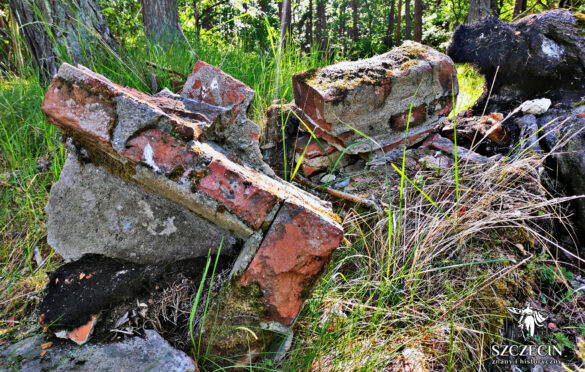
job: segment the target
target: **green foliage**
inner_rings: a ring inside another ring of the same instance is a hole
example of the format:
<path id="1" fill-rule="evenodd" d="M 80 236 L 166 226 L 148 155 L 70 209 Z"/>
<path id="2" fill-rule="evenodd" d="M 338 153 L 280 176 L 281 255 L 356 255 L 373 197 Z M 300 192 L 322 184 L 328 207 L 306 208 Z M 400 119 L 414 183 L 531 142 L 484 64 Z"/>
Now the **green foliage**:
<path id="1" fill-rule="evenodd" d="M 100 0 L 99 2 L 102 12 L 107 19 L 108 25 L 114 36 L 124 45 L 133 44 L 137 41 L 137 37 L 143 32 L 142 24 L 141 1 L 139 0 Z"/>
<path id="2" fill-rule="evenodd" d="M 562 353 L 567 348 L 570 350 L 576 349 L 574 345 L 565 334 L 559 332 L 555 332 L 554 335 L 557 341 L 557 345 L 561 351 Z"/>
<path id="3" fill-rule="evenodd" d="M 459 88 L 459 93 L 457 97 L 454 113 L 458 114 L 460 112 L 467 109 L 475 104 L 483 92 L 485 87 L 485 79 L 474 67 L 467 64 L 459 64 L 457 67 L 457 72 Z"/>

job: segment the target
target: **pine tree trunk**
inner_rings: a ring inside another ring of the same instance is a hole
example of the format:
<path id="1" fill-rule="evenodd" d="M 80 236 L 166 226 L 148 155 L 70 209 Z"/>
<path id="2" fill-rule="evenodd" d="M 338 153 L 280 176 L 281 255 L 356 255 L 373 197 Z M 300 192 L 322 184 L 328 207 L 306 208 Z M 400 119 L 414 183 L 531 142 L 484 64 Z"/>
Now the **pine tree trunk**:
<path id="1" fill-rule="evenodd" d="M 144 31 L 147 40 L 152 43 L 165 46 L 169 46 L 177 42 L 184 42 L 184 37 L 180 26 L 177 0 L 142 0 L 142 11 Z"/>
<path id="2" fill-rule="evenodd" d="M 355 43 L 359 40 L 359 28 L 358 24 L 359 20 L 358 5 L 358 0 L 352 0 L 351 3 L 353 23 L 352 28 L 352 38 Z"/>
<path id="3" fill-rule="evenodd" d="M 422 0 L 414 0 L 414 39 L 417 43 L 422 41 L 422 12 L 423 14 Z"/>
<path id="4" fill-rule="evenodd" d="M 312 46 L 313 42 L 313 4 L 312 0 L 309 0 L 309 11 L 308 9 L 309 15 L 309 21 L 307 25 L 307 29 L 306 33 L 307 39 L 307 43 L 309 47 L 309 51 Z"/>
<path id="5" fill-rule="evenodd" d="M 527 3 L 526 0 L 516 0 L 513 14 L 513 18 L 515 18 L 520 15 L 520 14 L 526 10 Z"/>
<path id="6" fill-rule="evenodd" d="M 398 4 L 397 15 L 396 17 L 397 19 L 395 35 L 395 46 L 399 46 L 401 42 L 401 27 L 402 17 L 401 13 L 402 9 L 402 0 L 398 0 Z"/>
<path id="7" fill-rule="evenodd" d="M 341 38 L 345 33 L 346 25 L 345 12 L 347 5 L 346 1 L 342 0 L 340 5 L 339 22 L 339 28 L 338 33 Z M 343 41 L 343 40 L 344 39 L 340 40 Z"/>
<path id="8" fill-rule="evenodd" d="M 291 36 L 291 21 L 292 17 L 291 6 L 291 0 L 283 0 L 281 4 L 281 12 L 280 16 L 281 26 L 281 43 L 284 49 L 286 45 L 287 38 Z"/>
<path id="9" fill-rule="evenodd" d="M 22 31 L 35 63 L 44 79 L 50 78 L 56 72 L 60 63 L 67 60 L 73 63 L 86 63 L 92 58 L 91 53 L 102 42 L 114 48 L 118 45 L 109 28 L 99 6 L 98 0 L 70 0 L 66 2 L 55 0 L 9 0 L 9 4 Z M 61 43 L 55 46 L 51 40 L 57 40 Z"/>
<path id="10" fill-rule="evenodd" d="M 393 37 L 392 37 L 394 30 L 395 8 L 395 0 L 390 0 L 390 11 L 388 17 L 388 25 L 386 33 L 386 45 L 389 49 L 393 47 Z"/>
<path id="11" fill-rule="evenodd" d="M 316 35 L 317 41 L 321 50 L 326 50 L 328 45 L 328 40 L 326 32 L 326 5 L 325 0 L 317 0 L 317 30 Z"/>
<path id="12" fill-rule="evenodd" d="M 410 7 L 410 0 L 405 0 L 405 37 L 404 35 L 405 40 L 411 40 L 412 38 L 412 23 Z"/>
<path id="13" fill-rule="evenodd" d="M 470 0 L 469 5 L 469 9 L 467 23 L 471 24 L 481 19 L 482 17 L 490 15 L 490 0 Z"/>

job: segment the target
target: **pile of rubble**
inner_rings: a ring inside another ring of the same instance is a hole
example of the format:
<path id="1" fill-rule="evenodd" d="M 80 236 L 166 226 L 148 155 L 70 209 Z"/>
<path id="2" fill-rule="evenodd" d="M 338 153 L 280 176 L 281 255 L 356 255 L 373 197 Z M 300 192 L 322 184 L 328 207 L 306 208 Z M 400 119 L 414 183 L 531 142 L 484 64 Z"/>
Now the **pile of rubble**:
<path id="1" fill-rule="evenodd" d="M 346 167 L 363 159 L 367 160 L 399 148 L 407 141 L 407 146 L 411 147 L 424 141 L 438 121 L 450 113 L 458 92 L 458 86 L 455 66 L 449 57 L 431 48 L 408 40 L 403 45 L 384 54 L 367 59 L 351 62 L 342 62 L 320 69 L 315 69 L 293 75 L 294 105 L 272 106 L 268 111 L 266 121 L 267 133 L 264 148 L 270 164 L 274 169 L 281 169 L 283 159 L 281 126 L 299 127 L 300 133 L 291 146 L 295 149 L 295 162 L 302 158 L 302 170 L 306 177 L 325 174 Z M 291 122 L 283 123 L 283 118 Z"/>
<path id="2" fill-rule="evenodd" d="M 291 335 L 290 327 L 300 312 L 305 297 L 343 237 L 343 231 L 329 204 L 290 184 L 273 177 L 273 173 L 260 158 L 258 142 L 260 127 L 247 118 L 246 113 L 254 94 L 251 89 L 214 67 L 199 60 L 179 96 L 166 90 L 154 96 L 119 86 L 81 66 L 62 65 L 48 89 L 42 108 L 50 122 L 64 131 L 71 150 L 58 183 L 53 186 L 48 206 L 48 243 L 69 262 L 51 275 L 39 320 L 53 334 L 84 344 L 93 336 L 100 341 L 100 324 L 106 323 L 116 332 L 135 314 L 146 315 L 150 307 L 156 306 L 153 293 L 164 290 L 170 276 L 181 270 L 197 284 L 203 278 L 206 256 L 217 257 L 213 279 L 208 275 L 205 294 L 194 314 L 195 333 L 200 340 L 199 347 L 206 348 L 223 363 L 231 358 L 233 364 L 240 357 L 263 355 L 267 346 L 284 335 Z M 111 318 L 113 313 L 124 314 L 114 325 Z M 214 314 L 203 322 L 205 311 Z"/>
<path id="3" fill-rule="evenodd" d="M 303 306 L 303 302 L 344 236 L 331 204 L 275 176 L 287 179 L 299 166 L 305 177 L 295 178 L 306 184 L 319 183 L 370 201 L 388 199 L 386 187 L 398 185 L 387 171 L 390 163 L 404 162 L 409 178 L 422 169 L 448 170 L 457 159 L 481 163 L 496 161 L 513 149 L 554 150 L 551 163 L 572 193 L 584 193 L 582 179 L 585 174 L 584 146 L 585 108 L 576 104 L 576 93 L 561 102 L 556 97 L 566 90 L 566 81 L 554 83 L 563 89 L 543 94 L 541 89 L 529 94 L 543 53 L 558 67 L 574 92 L 583 88 L 585 63 L 582 35 L 569 39 L 552 31 L 556 18 L 561 28 L 574 29 L 576 22 L 567 11 L 557 11 L 509 25 L 485 37 L 494 42 L 513 34 L 515 42 L 540 40 L 543 47 L 527 69 L 513 83 L 507 78 L 494 85 L 494 104 L 503 110 L 489 110 L 487 115 L 473 115 L 477 108 L 448 118 L 459 91 L 455 67 L 451 57 L 411 41 L 384 54 L 360 61 L 342 63 L 293 75 L 294 103 L 272 105 L 265 115 L 262 154 L 259 145 L 262 129 L 246 116 L 255 91 L 218 69 L 199 60 L 179 95 L 166 90 L 152 96 L 118 85 L 81 66 L 62 65 L 48 89 L 42 107 L 50 122 L 64 131 L 70 152 L 58 182 L 52 188 L 48 207 L 48 243 L 69 262 L 51 274 L 39 321 L 50 333 L 85 346 L 73 353 L 76 363 L 83 363 L 82 349 L 112 333 L 127 338 L 100 349 L 103 355 L 127 352 L 131 345 L 147 344 L 168 356 L 156 354 L 160 369 L 197 370 L 197 365 L 181 352 L 170 348 L 154 331 L 145 331 L 143 341 L 131 336 L 141 332 L 127 325 L 161 307 L 176 284 L 192 290 L 178 301 L 188 306 L 180 311 L 191 316 L 199 347 L 218 365 L 248 364 L 261 356 L 281 357 L 292 337 L 291 328 Z M 490 43 L 477 36 L 473 55 L 462 53 L 459 44 L 497 21 L 488 18 L 476 25 L 460 27 L 454 34 L 450 54 L 457 61 L 474 61 L 487 77 L 495 77 L 491 60 L 486 62 L 480 56 L 493 52 Z M 46 340 L 41 335 L 24 343 L 0 351 L 3 358 L 22 351 L 31 366 L 50 367 L 61 356 L 72 352 L 69 344 L 53 350 L 44 361 L 38 355 Z M 585 231 L 585 205 L 582 198 L 576 202 L 577 214 Z M 515 64 L 500 65 L 499 76 L 515 75 Z M 506 101 L 506 93 L 515 90 L 524 103 Z M 497 50 L 503 61 L 515 61 L 507 50 Z M 203 298 L 190 309 L 198 285 Z"/>

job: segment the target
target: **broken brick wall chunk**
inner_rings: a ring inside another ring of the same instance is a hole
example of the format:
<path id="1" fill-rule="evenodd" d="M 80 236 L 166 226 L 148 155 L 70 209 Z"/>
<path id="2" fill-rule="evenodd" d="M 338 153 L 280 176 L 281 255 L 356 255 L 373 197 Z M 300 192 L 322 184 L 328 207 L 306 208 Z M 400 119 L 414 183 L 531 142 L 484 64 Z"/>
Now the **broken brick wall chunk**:
<path id="1" fill-rule="evenodd" d="M 410 107 L 413 107 L 410 118 L 409 135 L 416 135 L 427 130 L 442 116 L 451 112 L 453 99 L 458 95 L 458 87 L 455 66 L 449 57 L 431 48 L 408 40 L 401 46 L 389 52 L 367 59 L 350 62 L 342 62 L 319 69 L 310 70 L 293 76 L 295 103 L 302 111 L 305 122 L 318 137 L 341 150 L 346 149 L 349 154 L 367 153 L 371 150 L 382 149 L 404 137 Z"/>
<path id="2" fill-rule="evenodd" d="M 258 140 L 245 113 L 253 95 L 252 90 L 219 70 L 201 62 L 197 64 L 182 95 L 175 95 L 167 91 L 151 96 L 113 83 L 107 79 L 84 68 L 63 64 L 48 89 L 42 107 L 50 122 L 64 130 L 84 161 L 92 163 L 84 166 L 104 172 L 109 171 L 127 183 L 133 183 L 171 203 L 183 213 L 193 213 L 197 231 L 213 225 L 209 232 L 225 236 L 224 248 L 233 250 L 243 247 L 232 271 L 233 288 L 252 288 L 260 297 L 257 302 L 266 308 L 258 310 L 258 322 L 264 320 L 281 322 L 283 327 L 290 325 L 300 311 L 303 301 L 333 251 L 340 243 L 343 233 L 340 224 L 333 217 L 330 204 L 281 180 L 270 177 L 263 162 L 254 156 L 259 155 Z M 106 220 L 79 221 L 79 229 L 92 229 Z M 65 252 L 60 242 L 55 240 L 55 250 L 69 257 L 75 257 L 75 252 Z M 245 141 L 238 144 L 235 137 L 246 131 Z M 251 145 L 256 152 L 241 157 Z M 202 244 L 198 239 L 193 239 L 194 249 Z M 50 218 L 55 217 L 55 208 L 49 208 Z M 144 198 L 137 193 L 137 205 Z M 263 256 L 255 258 L 258 248 Z M 177 260 L 184 258 L 182 253 L 177 253 Z M 126 259 L 133 260 L 132 255 L 124 255 Z M 116 255 L 111 248 L 106 254 Z"/>

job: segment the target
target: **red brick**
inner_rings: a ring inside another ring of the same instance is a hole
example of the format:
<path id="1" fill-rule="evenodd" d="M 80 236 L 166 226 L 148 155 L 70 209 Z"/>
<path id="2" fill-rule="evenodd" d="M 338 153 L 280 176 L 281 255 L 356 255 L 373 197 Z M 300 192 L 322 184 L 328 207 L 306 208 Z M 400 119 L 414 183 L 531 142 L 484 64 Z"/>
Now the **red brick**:
<path id="1" fill-rule="evenodd" d="M 201 101 L 216 106 L 227 108 L 233 108 L 233 114 L 232 121 L 240 113 L 246 114 L 248 107 L 254 96 L 255 92 L 249 87 L 240 81 L 227 74 L 218 68 L 200 60 L 195 65 L 193 71 L 186 81 L 181 93 L 181 96 Z"/>
<path id="2" fill-rule="evenodd" d="M 269 319 L 290 325 L 300 312 L 304 301 L 303 294 L 314 283 L 314 279 L 320 272 L 343 237 L 343 231 L 338 223 L 326 215 L 316 213 L 294 203 L 285 202 L 267 233 L 260 247 L 258 252 L 241 278 L 241 283 L 246 286 L 257 282 L 264 294 L 263 300 L 269 313 Z"/>
<path id="3" fill-rule="evenodd" d="M 320 141 L 321 146 L 320 147 L 316 140 L 310 136 L 303 136 L 298 138 L 296 144 L 296 152 L 300 154 L 305 153 L 304 157 L 309 159 L 321 156 L 325 156 L 332 153 L 338 150 L 324 141 Z M 325 152 L 321 147 L 322 145 L 325 149 Z M 311 142 L 309 144 L 309 138 Z M 305 152 L 305 147 L 307 148 Z"/>
<path id="4" fill-rule="evenodd" d="M 301 167 L 304 175 L 307 177 L 310 177 L 320 172 L 324 171 L 324 169 L 311 167 L 306 165 L 302 165 Z"/>
<path id="5" fill-rule="evenodd" d="M 151 160 L 155 164 L 148 164 L 152 167 L 165 174 L 170 173 L 180 165 L 187 172 L 193 170 L 197 167 L 197 156 L 194 152 L 190 151 L 187 145 L 164 133 L 157 129 L 152 129 L 143 132 L 136 137 L 128 141 L 127 146 L 120 154 L 136 162 L 145 162 L 147 163 Z M 152 151 L 152 159 L 147 159 L 146 156 L 149 151 Z M 151 150 L 146 149 L 149 145 Z"/>
<path id="6" fill-rule="evenodd" d="M 278 200 L 276 196 L 275 190 L 270 190 L 270 185 L 264 184 L 251 172 L 246 172 L 246 169 L 242 167 L 236 167 L 219 159 L 215 159 L 209 164 L 207 175 L 200 179 L 197 185 L 198 190 L 207 194 L 220 202 L 230 209 L 233 213 L 247 221 L 252 227 L 256 229 L 260 227 Z"/>
<path id="7" fill-rule="evenodd" d="M 80 132 L 93 137 L 104 143 L 108 143 L 110 139 L 110 130 L 114 124 L 115 116 L 115 109 L 113 103 L 100 96 L 100 94 L 91 92 L 84 89 L 78 85 L 65 82 L 58 78 L 55 78 L 48 89 L 43 101 L 41 108 L 45 113 L 49 121 L 54 125 L 64 130 L 70 131 L 72 130 Z"/>
<path id="8" fill-rule="evenodd" d="M 300 81 L 293 76 L 293 84 L 295 100 L 296 105 L 307 115 L 311 118 L 312 121 L 322 129 L 327 131 L 331 129 L 331 125 L 324 120 L 324 100 L 320 93 L 305 83 Z"/>
<path id="9" fill-rule="evenodd" d="M 418 126 L 426 121 L 426 116 L 425 105 L 422 105 L 412 109 L 410 113 L 410 122 L 409 127 Z M 401 131 L 406 129 L 407 120 L 408 120 L 409 113 L 408 111 L 399 115 L 392 117 L 392 129 L 396 131 Z"/>

